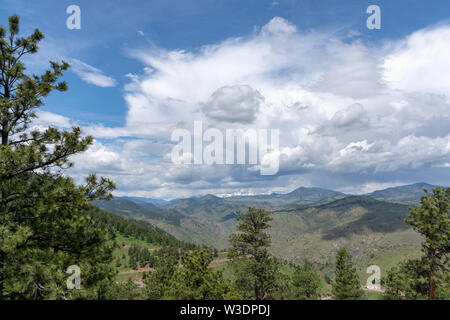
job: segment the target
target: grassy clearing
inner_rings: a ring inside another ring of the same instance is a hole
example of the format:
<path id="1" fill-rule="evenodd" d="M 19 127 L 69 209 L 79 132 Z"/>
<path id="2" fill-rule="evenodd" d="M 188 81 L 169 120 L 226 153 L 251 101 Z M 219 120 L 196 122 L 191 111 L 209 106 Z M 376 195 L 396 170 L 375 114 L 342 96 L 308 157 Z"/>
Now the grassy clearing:
<path id="1" fill-rule="evenodd" d="M 162 248 L 161 247 L 161 245 L 149 243 L 145 241 L 131 237 L 124 236 L 120 234 L 116 234 L 116 243 L 122 246 L 135 246 L 143 248 L 156 249 Z"/>
<path id="2" fill-rule="evenodd" d="M 137 273 L 123 274 L 118 274 L 116 277 L 116 281 L 119 282 L 126 282 L 130 280 L 130 279 L 133 281 L 142 281 L 142 277 L 144 273 L 145 272 L 135 272 Z"/>

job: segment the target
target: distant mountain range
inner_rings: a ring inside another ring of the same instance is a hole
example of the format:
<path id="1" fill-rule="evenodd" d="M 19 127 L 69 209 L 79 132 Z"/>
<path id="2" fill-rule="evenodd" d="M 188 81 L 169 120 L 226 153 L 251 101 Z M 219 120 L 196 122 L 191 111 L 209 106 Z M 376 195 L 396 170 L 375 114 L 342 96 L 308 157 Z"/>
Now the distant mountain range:
<path id="1" fill-rule="evenodd" d="M 202 196 L 195 196 L 188 198 L 179 198 L 168 201 L 169 200 L 140 197 L 131 197 L 123 196 L 113 198 L 116 200 L 128 200 L 137 203 L 148 203 L 153 204 L 161 208 L 168 207 L 177 207 L 177 203 L 182 204 L 194 203 L 198 199 L 203 202 L 208 198 L 217 200 L 222 199 L 229 201 L 260 201 L 278 199 L 289 201 L 299 201 L 314 202 L 326 199 L 330 199 L 346 197 L 352 195 L 336 191 L 322 188 L 310 187 L 299 187 L 291 192 L 284 194 L 277 193 L 256 195 L 221 197 L 209 194 Z M 423 194 L 424 189 L 432 190 L 436 186 L 424 182 L 388 188 L 376 191 L 364 195 L 377 199 L 391 201 L 400 201 L 417 203 Z"/>
<path id="2" fill-rule="evenodd" d="M 163 205 L 169 202 L 163 199 L 156 199 L 141 197 L 131 197 L 123 196 L 121 197 L 115 197 L 116 200 L 127 200 L 139 203 L 149 203 L 157 205 Z"/>
<path id="3" fill-rule="evenodd" d="M 349 195 L 328 189 L 301 187 L 286 194 L 220 197 L 210 194 L 199 197 L 155 202 L 155 199 L 123 197 L 107 201 L 95 201 L 97 206 L 107 211 L 130 219 L 143 220 L 149 222 L 180 240 L 213 246 L 226 250 L 230 233 L 235 231 L 236 221 L 235 217 L 238 210 L 245 211 L 250 205 L 273 211 L 273 219 L 271 231 L 273 241 L 272 252 L 278 256 L 291 261 L 298 261 L 307 256 L 324 270 L 331 266 L 335 251 L 341 246 L 347 247 L 361 266 L 370 261 L 386 265 L 398 261 L 401 257 L 414 255 L 419 252 L 420 238 L 404 221 L 408 213 L 408 206 L 417 205 L 425 187 L 430 190 L 435 186 L 423 183 L 414 184 L 384 189 L 360 196 Z"/>
<path id="4" fill-rule="evenodd" d="M 430 191 L 437 186 L 425 183 L 417 183 L 415 184 L 407 185 L 389 188 L 372 192 L 368 195 L 374 198 L 389 201 L 398 201 L 418 203 L 421 196 L 424 195 L 424 189 L 428 189 Z"/>
<path id="5" fill-rule="evenodd" d="M 277 196 L 282 199 L 289 200 L 317 201 L 320 201 L 324 199 L 329 199 L 345 197 L 346 195 L 343 193 L 331 190 L 319 188 L 314 188 L 300 187 L 289 193 Z"/>

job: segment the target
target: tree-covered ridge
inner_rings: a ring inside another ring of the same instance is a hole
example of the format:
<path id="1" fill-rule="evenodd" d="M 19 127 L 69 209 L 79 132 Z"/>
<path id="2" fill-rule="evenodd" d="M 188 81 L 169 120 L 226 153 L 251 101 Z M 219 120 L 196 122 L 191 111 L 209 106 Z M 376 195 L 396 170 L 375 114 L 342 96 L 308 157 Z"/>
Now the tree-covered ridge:
<path id="1" fill-rule="evenodd" d="M 177 248 L 192 249 L 198 248 L 197 245 L 178 240 L 164 231 L 153 225 L 145 221 L 129 220 L 114 214 L 104 211 L 92 205 L 85 214 L 91 218 L 91 222 L 93 226 L 106 230 L 112 233 L 118 232 L 120 234 L 142 240 L 148 243 L 155 244 L 162 246 L 168 246 Z"/>
<path id="2" fill-rule="evenodd" d="M 142 219 L 146 219 L 164 221 L 171 224 L 176 225 L 180 225 L 180 222 L 183 217 L 182 214 L 174 210 L 163 210 L 150 203 L 142 203 L 138 204 L 128 200 L 118 200 L 114 199 L 113 201 L 107 201 L 103 200 L 94 202 L 95 205 L 100 208 L 107 211 L 126 218 L 131 219 L 137 220 L 138 218 Z"/>

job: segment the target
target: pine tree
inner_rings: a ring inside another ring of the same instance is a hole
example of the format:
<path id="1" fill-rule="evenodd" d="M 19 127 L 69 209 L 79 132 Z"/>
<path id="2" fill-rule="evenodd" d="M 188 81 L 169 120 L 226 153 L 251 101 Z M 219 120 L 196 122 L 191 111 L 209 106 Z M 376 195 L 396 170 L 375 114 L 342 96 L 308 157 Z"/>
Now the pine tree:
<path id="1" fill-rule="evenodd" d="M 92 137 L 82 137 L 80 128 L 75 127 L 70 131 L 63 131 L 50 127 L 45 130 L 32 130 L 30 125 L 36 117 L 35 110 L 43 105 L 43 100 L 52 90 L 63 91 L 67 90 L 66 82 L 57 82 L 69 65 L 65 62 L 50 62 L 50 69 L 40 76 L 26 74 L 22 59 L 26 56 L 37 52 L 39 42 L 45 37 L 37 28 L 29 37 L 19 37 L 19 16 L 10 16 L 8 30 L 0 26 L 0 132 L 1 136 L 0 155 L 0 299 L 32 298 L 36 299 L 51 298 L 68 298 L 69 293 L 65 288 L 66 268 L 70 265 L 76 264 L 82 269 L 82 283 L 85 289 L 92 288 L 101 283 L 105 279 L 112 279 L 114 274 L 107 262 L 112 259 L 111 248 L 106 244 L 109 238 L 108 234 L 92 226 L 88 216 L 81 214 L 91 208 L 90 200 L 110 198 L 114 183 L 104 178 L 98 179 L 94 174 L 88 177 L 84 186 L 76 186 L 72 179 L 63 175 L 63 170 L 72 166 L 68 157 L 86 150 L 93 141 Z"/>
<path id="2" fill-rule="evenodd" d="M 229 281 L 224 280 L 222 273 L 220 271 L 209 268 L 212 258 L 210 250 L 205 249 L 198 251 L 194 251 L 186 254 L 181 257 L 181 262 L 182 268 L 178 268 L 171 279 L 167 290 L 165 298 L 173 299 L 192 300 L 208 300 L 239 299 L 240 297 Z"/>
<path id="3" fill-rule="evenodd" d="M 146 277 L 144 281 L 145 286 L 144 289 L 144 295 L 145 299 L 150 300 L 159 300 L 166 296 L 168 291 L 170 287 L 170 283 L 176 270 L 178 262 L 178 257 L 166 253 L 162 253 L 155 262 L 155 271 L 149 273 Z"/>
<path id="4" fill-rule="evenodd" d="M 431 194 L 425 189 L 425 195 L 420 199 L 421 206 L 417 208 L 411 208 L 406 222 L 412 226 L 418 232 L 423 235 L 425 240 L 422 246 L 425 256 L 422 260 L 422 266 L 426 270 L 428 281 L 428 298 L 432 300 L 436 299 L 436 289 L 437 275 L 443 271 L 448 273 L 448 255 L 450 251 L 450 188 L 444 188 L 436 187 Z"/>
<path id="5" fill-rule="evenodd" d="M 241 287 L 244 288 L 246 282 L 251 281 L 253 288 L 253 294 L 256 300 L 262 300 L 266 299 L 270 289 L 274 287 L 276 283 L 276 275 L 279 268 L 279 264 L 277 260 L 269 254 L 267 249 L 271 243 L 271 237 L 266 231 L 270 226 L 269 222 L 272 220 L 271 213 L 263 209 L 257 209 L 253 207 L 249 207 L 248 211 L 245 213 L 238 212 L 237 222 L 238 221 L 237 229 L 238 233 L 235 233 L 230 236 L 229 240 L 232 245 L 229 255 L 234 261 L 238 263 L 238 268 L 245 271 L 237 274 L 243 276 L 237 280 L 241 282 Z"/>
<path id="6" fill-rule="evenodd" d="M 320 276 L 315 270 L 313 264 L 309 260 L 305 259 L 301 265 L 296 267 L 293 277 L 294 296 L 298 299 L 303 300 L 311 300 L 319 298 Z"/>
<path id="7" fill-rule="evenodd" d="M 355 267 L 354 266 L 353 259 L 351 255 L 344 247 L 338 250 L 336 257 L 335 274 L 335 278 L 333 282 L 332 292 L 335 299 L 342 300 L 354 300 L 358 299 L 362 296 L 362 292 L 360 288 L 360 283 L 358 275 Z"/>

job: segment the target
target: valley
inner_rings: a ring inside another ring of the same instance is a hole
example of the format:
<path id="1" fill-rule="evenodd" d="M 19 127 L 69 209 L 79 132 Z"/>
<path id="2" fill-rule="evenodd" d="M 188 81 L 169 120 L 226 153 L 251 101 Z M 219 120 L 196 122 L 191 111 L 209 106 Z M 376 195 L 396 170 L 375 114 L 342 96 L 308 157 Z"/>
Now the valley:
<path id="1" fill-rule="evenodd" d="M 405 224 L 404 220 L 408 213 L 408 206 L 413 205 L 423 192 L 423 188 L 432 186 L 421 183 L 382 190 L 366 195 L 349 195 L 326 189 L 301 187 L 289 193 L 251 196 L 236 196 L 224 198 L 208 195 L 166 202 L 150 202 L 143 199 L 118 199 L 107 201 L 98 201 L 94 204 L 104 210 L 129 219 L 145 221 L 153 225 L 180 240 L 225 250 L 229 247 L 228 238 L 235 229 L 236 224 L 235 213 L 239 210 L 244 211 L 250 206 L 262 208 L 272 211 L 273 215 L 270 232 L 272 239 L 271 253 L 287 262 L 298 263 L 305 258 L 312 260 L 319 271 L 324 274 L 331 273 L 336 252 L 341 247 L 346 247 L 354 257 L 362 279 L 366 278 L 365 269 L 372 264 L 380 265 L 383 274 L 388 269 L 402 260 L 418 256 L 420 252 L 421 237 Z"/>

